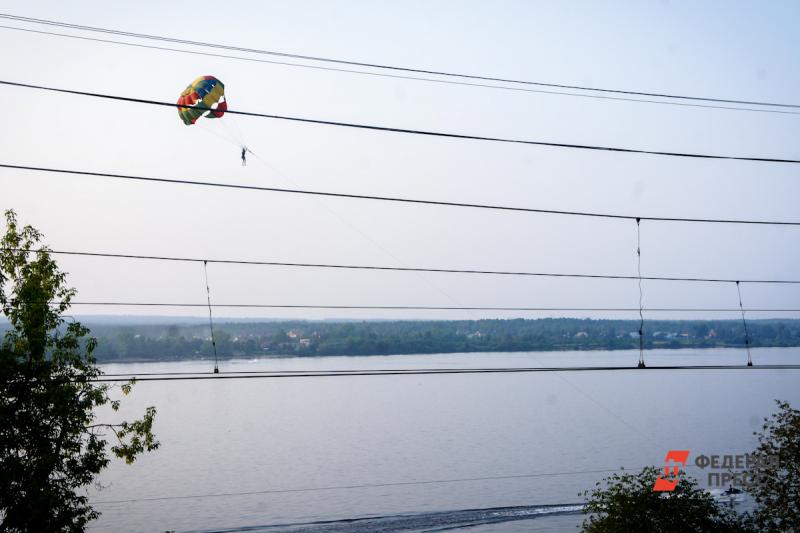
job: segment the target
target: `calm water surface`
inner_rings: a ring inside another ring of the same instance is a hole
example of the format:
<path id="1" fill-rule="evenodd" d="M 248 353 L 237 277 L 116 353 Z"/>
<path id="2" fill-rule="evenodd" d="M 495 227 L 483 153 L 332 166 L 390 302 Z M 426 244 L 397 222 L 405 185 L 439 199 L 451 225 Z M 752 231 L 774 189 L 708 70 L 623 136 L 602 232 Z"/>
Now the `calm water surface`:
<path id="1" fill-rule="evenodd" d="M 471 526 L 478 531 L 576 531 L 578 494 L 606 474 L 595 471 L 662 463 L 667 449 L 691 449 L 692 455 L 741 454 L 755 447 L 753 432 L 773 409 L 776 397 L 800 406 L 800 370 L 734 370 L 586 372 L 331 377 L 139 382 L 120 413 L 131 418 L 151 404 L 158 408 L 155 431 L 163 446 L 130 466 L 116 462 L 101 476 L 102 490 L 90 490 L 90 496 L 104 516 L 91 527 L 109 531 L 350 531 L 439 530 Z M 595 352 L 495 353 L 236 360 L 221 363 L 221 371 L 423 368 L 472 368 L 522 366 L 582 366 L 635 365 L 638 351 Z M 746 356 L 740 349 L 666 351 L 645 355 L 649 365 L 696 364 L 742 364 Z M 104 364 L 106 373 L 208 372 L 208 362 Z M 800 364 L 800 349 L 753 349 L 755 364 Z"/>

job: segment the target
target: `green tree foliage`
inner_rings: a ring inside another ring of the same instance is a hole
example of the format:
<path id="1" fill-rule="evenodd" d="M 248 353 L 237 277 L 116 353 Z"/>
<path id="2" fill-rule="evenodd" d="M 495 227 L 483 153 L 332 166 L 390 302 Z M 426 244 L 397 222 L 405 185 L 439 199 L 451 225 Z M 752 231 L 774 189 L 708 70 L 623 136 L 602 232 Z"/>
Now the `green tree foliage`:
<path id="1" fill-rule="evenodd" d="M 753 433 L 758 437 L 759 446 L 751 456 L 752 463 L 747 475 L 748 479 L 757 479 L 757 483 L 748 489 L 756 501 L 755 520 L 761 530 L 773 532 L 793 532 L 800 531 L 800 410 L 794 409 L 786 402 L 776 401 L 779 411 L 765 420 L 761 431 Z"/>
<path id="2" fill-rule="evenodd" d="M 744 521 L 730 510 L 714 501 L 711 495 L 698 487 L 697 482 L 681 473 L 679 482 L 673 492 L 654 492 L 653 487 L 656 479 L 663 471 L 655 467 L 647 467 L 638 473 L 617 473 L 596 484 L 596 489 L 582 493 L 588 499 L 583 512 L 589 515 L 582 525 L 582 531 L 588 533 L 682 533 L 743 532 L 752 531 Z"/>
<path id="3" fill-rule="evenodd" d="M 64 315 L 76 290 L 67 287 L 65 274 L 51 258 L 48 249 L 40 244 L 42 235 L 30 226 L 19 228 L 14 212 L 6 214 L 7 230 L 0 244 L 0 305 L 9 325 L 0 342 L 0 521 L 0 530 L 10 532 L 82 531 L 88 522 L 100 514 L 89 505 L 85 489 L 109 463 L 109 451 L 130 463 L 142 452 L 156 449 L 159 445 L 151 432 L 156 408 L 149 407 L 142 418 L 133 422 L 97 423 L 96 409 L 108 404 L 115 412 L 121 403 L 110 395 L 112 386 L 93 382 L 101 373 L 92 354 L 97 342 L 79 322 L 66 320 Z M 123 395 L 130 392 L 131 382 L 120 390 Z"/>

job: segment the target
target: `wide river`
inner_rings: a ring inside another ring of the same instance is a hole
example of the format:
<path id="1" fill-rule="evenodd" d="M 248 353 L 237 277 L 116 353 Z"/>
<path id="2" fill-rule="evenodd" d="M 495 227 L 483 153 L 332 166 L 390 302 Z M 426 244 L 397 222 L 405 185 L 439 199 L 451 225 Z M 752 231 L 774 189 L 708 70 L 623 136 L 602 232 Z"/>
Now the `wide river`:
<path id="1" fill-rule="evenodd" d="M 642 370 L 620 371 L 398 375 L 156 381 L 138 382 L 119 414 L 101 413 L 102 422 L 137 415 L 149 404 L 158 408 L 155 430 L 162 447 L 129 465 L 116 460 L 99 478 L 104 488 L 89 493 L 102 515 L 90 528 L 111 531 L 432 531 L 472 526 L 475 531 L 571 531 L 581 522 L 579 493 L 619 467 L 636 470 L 646 465 L 662 465 L 668 449 L 689 449 L 691 456 L 741 454 L 753 449 L 762 418 L 774 412 L 774 398 L 800 405 L 800 370 L 729 369 L 725 370 Z M 588 366 L 636 365 L 638 351 L 588 352 L 491 353 L 230 360 L 220 364 L 221 372 L 253 371 Z M 741 349 L 663 351 L 645 354 L 648 365 L 741 365 L 746 357 Z M 105 373 L 209 372 L 210 362 L 103 365 Z M 753 349 L 755 364 L 800 364 L 800 349 Z M 704 483 L 707 472 L 690 468 Z"/>

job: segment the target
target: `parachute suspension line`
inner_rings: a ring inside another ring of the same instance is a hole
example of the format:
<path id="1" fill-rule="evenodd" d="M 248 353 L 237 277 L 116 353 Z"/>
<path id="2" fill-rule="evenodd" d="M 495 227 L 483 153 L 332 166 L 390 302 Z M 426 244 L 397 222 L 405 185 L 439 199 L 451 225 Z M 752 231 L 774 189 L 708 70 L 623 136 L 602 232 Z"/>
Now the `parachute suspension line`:
<path id="1" fill-rule="evenodd" d="M 200 123 L 199 121 L 195 125 L 199 130 L 205 133 L 215 136 L 220 139 L 226 142 L 238 146 L 242 144 L 232 136 L 228 130 L 225 131 L 229 134 L 227 136 L 213 130 L 213 126 L 208 125 L 204 122 Z"/>
<path id="2" fill-rule="evenodd" d="M 215 127 L 207 124 L 203 121 L 201 126 L 199 122 L 195 125 L 200 131 L 214 136 L 230 144 L 242 149 L 242 166 L 246 166 L 245 152 L 251 152 L 240 138 L 225 126 L 225 131 L 228 135 L 224 135 L 220 132 L 215 131 L 211 128 Z M 218 121 L 220 122 L 225 123 L 222 121 Z"/>
<path id="3" fill-rule="evenodd" d="M 644 323 L 643 316 L 643 293 L 642 284 L 641 261 L 641 219 L 637 217 L 636 219 L 637 231 L 637 271 L 639 295 L 639 313 L 640 321 L 638 335 L 639 333 L 639 359 L 637 367 L 640 368 L 645 368 L 644 355 L 644 346 L 643 327 Z"/>
<path id="4" fill-rule="evenodd" d="M 750 343 L 746 320 L 745 316 L 745 312 L 743 308 L 740 286 L 740 281 L 735 282 L 736 285 L 743 326 L 745 335 L 745 343 L 747 354 L 747 364 L 748 368 L 753 366 L 751 355 Z"/>
<path id="5" fill-rule="evenodd" d="M 229 124 L 230 120 L 233 116 L 230 117 L 225 117 L 225 120 L 221 120 L 219 121 L 222 125 L 224 129 L 230 137 L 237 144 L 241 146 L 246 145 L 243 138 L 238 131 L 238 129 L 236 130 Z"/>
<path id="6" fill-rule="evenodd" d="M 237 123 L 235 115 L 230 114 L 225 117 L 225 120 L 221 120 L 219 121 L 229 136 L 238 147 L 242 149 L 241 156 L 242 162 L 242 166 L 246 166 L 246 153 L 251 151 L 247 147 L 247 143 Z"/>
<path id="7" fill-rule="evenodd" d="M 237 117 L 233 114 L 228 117 L 228 121 L 232 127 L 235 137 L 239 140 L 242 145 L 246 144 L 244 135 L 243 135 L 238 123 Z"/>
<path id="8" fill-rule="evenodd" d="M 210 297 L 210 290 L 208 282 L 207 265 L 207 260 L 204 260 L 203 263 L 204 268 L 205 280 L 207 292 L 207 297 L 209 317 L 209 323 L 211 335 L 211 340 L 213 349 L 214 357 L 214 375 L 219 373 L 217 353 L 214 334 L 212 314 L 212 309 Z"/>

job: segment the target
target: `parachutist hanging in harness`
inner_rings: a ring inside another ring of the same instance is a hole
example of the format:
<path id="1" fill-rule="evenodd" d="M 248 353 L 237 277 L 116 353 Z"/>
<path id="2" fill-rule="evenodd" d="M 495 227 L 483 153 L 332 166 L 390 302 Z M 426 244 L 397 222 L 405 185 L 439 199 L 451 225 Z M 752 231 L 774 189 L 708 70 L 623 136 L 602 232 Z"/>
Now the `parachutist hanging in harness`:
<path id="1" fill-rule="evenodd" d="M 247 147 L 242 147 L 241 156 L 242 162 L 242 166 L 246 166 L 246 154 L 248 151 Z"/>

